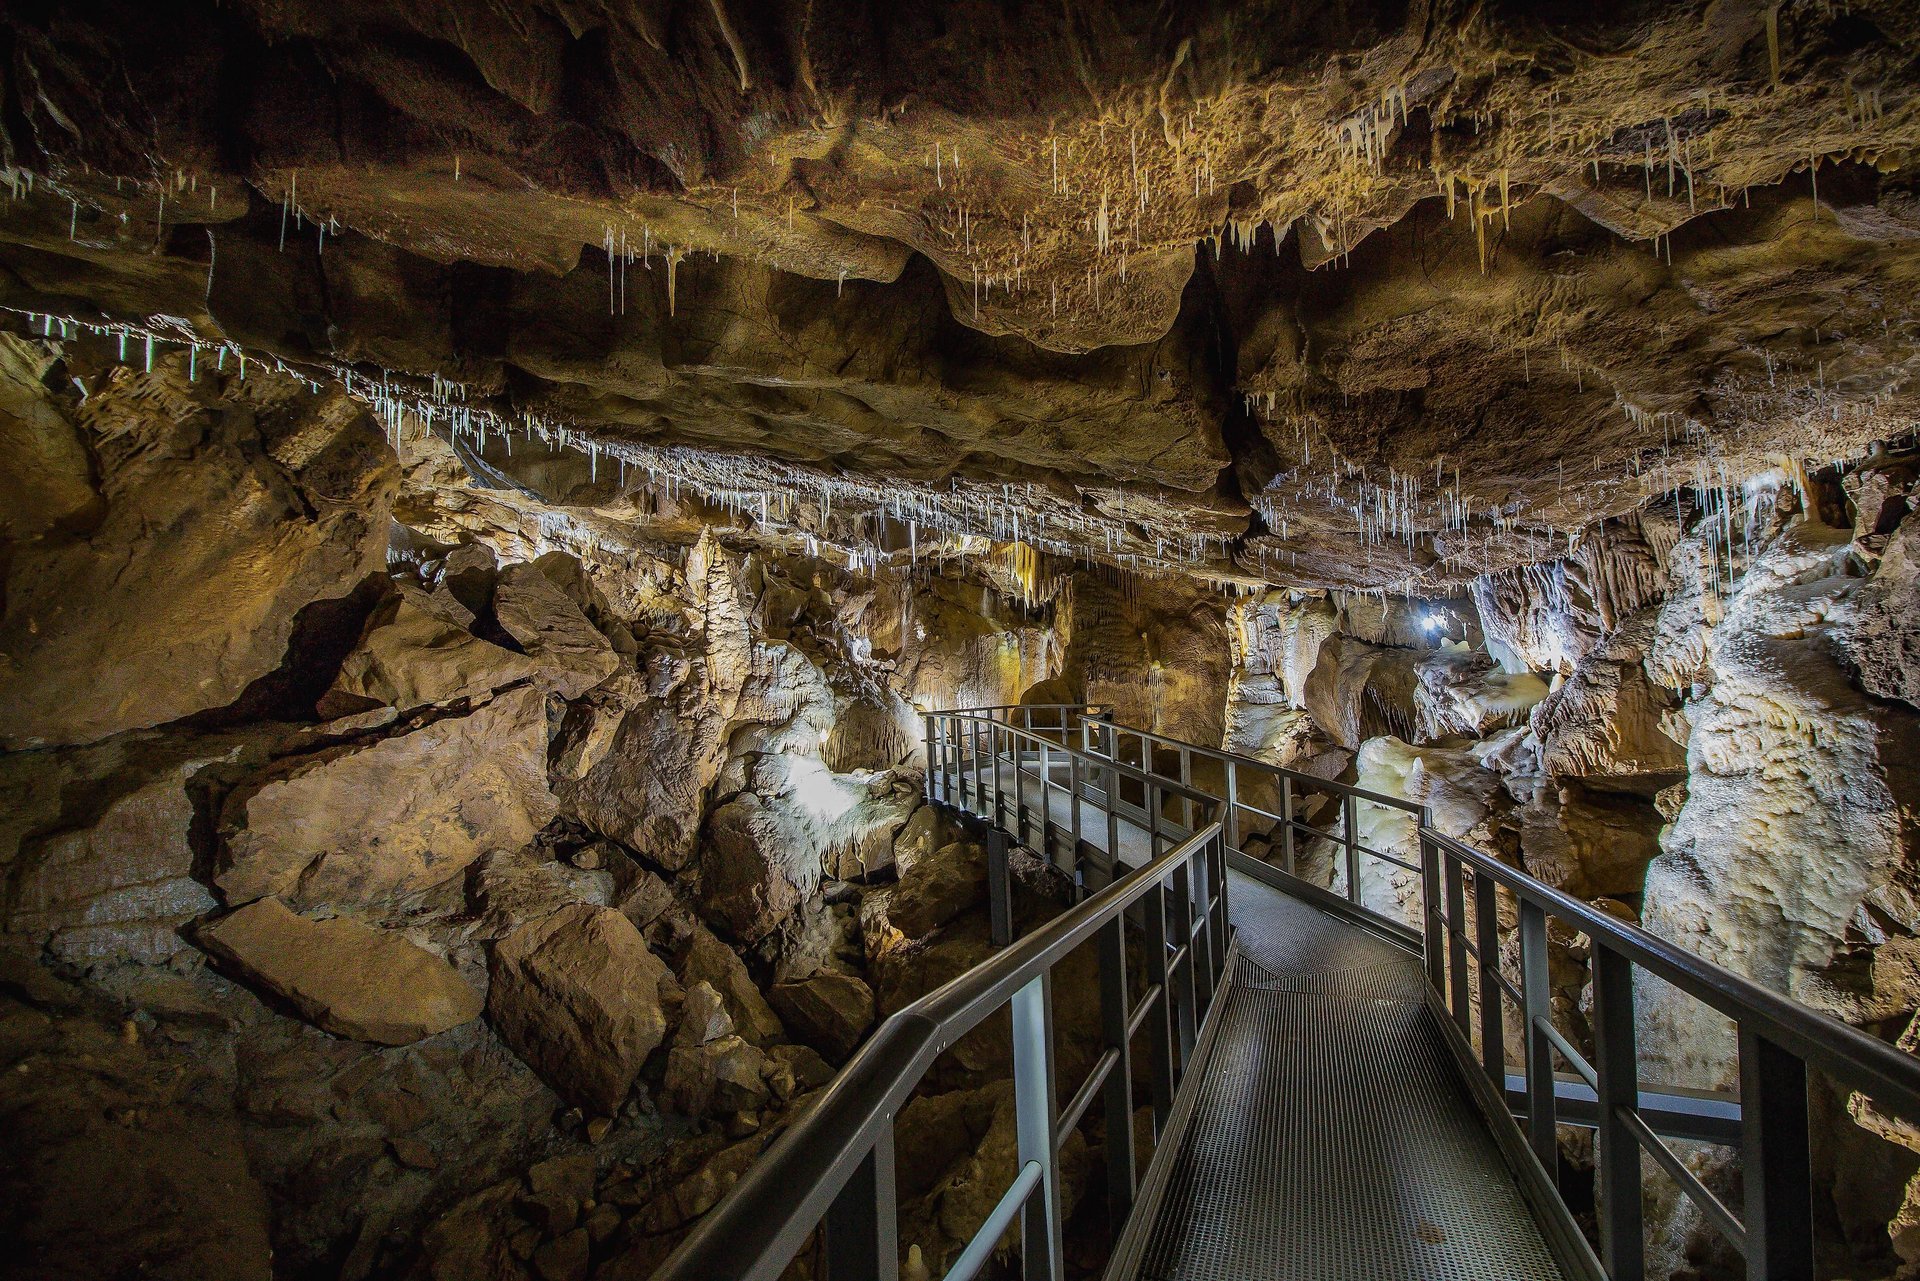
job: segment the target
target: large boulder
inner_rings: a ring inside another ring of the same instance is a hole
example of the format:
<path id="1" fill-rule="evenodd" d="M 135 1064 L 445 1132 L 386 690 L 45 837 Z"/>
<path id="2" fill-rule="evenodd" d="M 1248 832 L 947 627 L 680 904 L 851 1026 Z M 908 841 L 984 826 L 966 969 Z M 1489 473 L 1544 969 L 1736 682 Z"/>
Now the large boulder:
<path id="1" fill-rule="evenodd" d="M 782 803 L 766 803 L 757 795 L 747 791 L 717 808 L 708 820 L 707 852 L 700 864 L 700 900 L 703 913 L 745 943 L 755 943 L 769 934 L 813 893 L 822 877 L 821 855 L 814 834 L 802 813 Z"/>
<path id="2" fill-rule="evenodd" d="M 483 998 L 448 963 L 397 933 L 378 929 L 346 917 L 314 921 L 291 912 L 276 899 L 266 897 L 199 928 L 197 936 L 202 945 L 250 984 L 288 1003 L 306 1020 L 341 1037 L 398 1046 L 431 1036 L 479 1016 Z"/>
<path id="3" fill-rule="evenodd" d="M 22 753 L 0 758 L 0 806 L 20 822 L 15 849 L 0 848 L 0 871 L 10 887 L 0 904 L 0 932 L 24 936 L 72 965 L 129 959 L 159 963 L 189 948 L 178 932 L 188 921 L 218 906 L 211 892 L 194 876 L 196 808 L 191 790 L 200 771 L 239 756 L 244 746 L 232 737 L 153 741 L 132 734 L 99 747 L 59 753 Z"/>
<path id="4" fill-rule="evenodd" d="M 598 1115 L 613 1115 L 623 1103 L 648 1056 L 663 1042 L 667 1031 L 666 1001 L 678 993 L 671 971 L 648 948 L 635 926 L 618 910 L 576 903 L 523 926 L 496 944 L 492 959 L 487 1015 L 506 1043 L 563 1098 Z"/>
<path id="5" fill-rule="evenodd" d="M 241 404 L 195 390 L 170 363 L 148 374 L 122 371 L 85 406 L 104 508 L 84 529 L 56 530 L 15 549 L 6 562 L 0 641 L 0 745 L 7 749 L 88 742 L 227 705 L 285 661 L 298 616 L 311 605 L 348 597 L 363 578 L 382 569 L 396 471 L 380 430 L 364 407 L 338 389 L 315 395 L 258 370 Z M 180 414 L 155 413 L 149 399 L 183 404 Z"/>
<path id="6" fill-rule="evenodd" d="M 364 702 L 390 705 L 403 711 L 480 696 L 533 676 L 540 668 L 531 658 L 486 641 L 452 622 L 418 589 L 404 589 L 370 615 L 357 646 L 344 662 L 321 710 L 345 710 Z"/>
<path id="7" fill-rule="evenodd" d="M 612 675 L 621 665 L 609 639 L 596 629 L 572 598 L 534 564 L 516 564 L 501 572 L 493 597 L 494 616 L 503 630 L 522 646 L 529 658 L 545 669 L 558 694 L 574 699 Z"/>
<path id="8" fill-rule="evenodd" d="M 986 902 L 987 892 L 986 849 L 975 842 L 953 842 L 918 863 L 902 877 L 887 902 L 887 922 L 909 939 L 920 939 L 962 913 Z"/>
<path id="9" fill-rule="evenodd" d="M 231 904 L 273 894 L 302 907 L 323 903 L 375 903 L 432 887 L 458 875 L 488 848 L 520 849 L 554 817 L 556 805 L 546 783 L 547 725 L 545 694 L 526 686 L 504 694 L 466 716 L 444 717 L 393 737 L 349 744 L 285 761 L 230 794 L 220 819 L 224 840 L 216 883 Z"/>
<path id="10" fill-rule="evenodd" d="M 783 1021 L 797 1036 L 835 1064 L 846 1061 L 875 1020 L 874 992 L 858 977 L 825 968 L 801 979 L 776 983 L 769 992 L 770 1002 Z"/>
<path id="11" fill-rule="evenodd" d="M 87 451 L 76 429 L 41 381 L 56 359 L 48 349 L 10 334 L 0 335 L 0 452 L 9 462 L 0 475 L 0 541 L 22 542 L 54 529 L 87 524 L 97 513 L 100 497 L 93 487 Z"/>

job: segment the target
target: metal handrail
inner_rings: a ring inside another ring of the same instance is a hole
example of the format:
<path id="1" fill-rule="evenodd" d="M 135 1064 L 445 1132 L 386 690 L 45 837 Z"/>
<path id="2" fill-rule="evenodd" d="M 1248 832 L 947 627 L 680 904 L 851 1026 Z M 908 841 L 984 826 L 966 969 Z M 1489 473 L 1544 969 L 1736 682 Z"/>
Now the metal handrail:
<path id="1" fill-rule="evenodd" d="M 1122 1123 L 1108 1125 L 1108 1190 L 1115 1224 L 1124 1221 L 1138 1186 L 1131 1135 L 1133 1040 L 1136 1029 L 1147 1028 L 1156 1130 L 1164 1124 L 1193 1052 L 1193 1028 L 1211 1005 L 1221 975 L 1209 945 L 1227 929 L 1223 829 L 1213 821 L 982 963 L 889 1017 L 853 1057 L 806 1116 L 784 1133 L 654 1275 L 656 1281 L 706 1281 L 710 1278 L 775 1281 L 818 1228 L 824 1228 L 825 1276 L 873 1281 L 897 1276 L 899 1250 L 893 1146 L 893 1120 L 939 1055 L 1005 1005 L 1013 1012 L 1018 1162 L 1015 1179 L 960 1260 L 977 1267 L 1017 1208 L 1031 1277 L 1061 1277 L 1061 1212 L 1056 1164 L 1059 1135 L 1071 1130 L 1096 1094 Z M 1051 970 L 1060 960 L 1098 936 L 1104 1051 L 1064 1114 L 1056 1103 L 1051 1032 Z M 1136 1000 L 1127 977 L 1128 912 L 1141 916 L 1146 989 Z M 929 714 L 929 759 L 936 755 L 935 727 L 977 729 L 982 716 Z M 1000 723 L 998 731 L 1068 754 L 1074 750 Z"/>
<path id="2" fill-rule="evenodd" d="M 1350 909 L 1381 924 L 1392 923 L 1361 902 L 1353 869 L 1356 851 L 1409 866 L 1354 842 L 1354 805 L 1361 801 L 1417 813 L 1422 930 L 1430 995 L 1458 1034 L 1450 1039 L 1470 1075 L 1485 1075 L 1484 1097 L 1504 1103 L 1507 1091 L 1503 1008 L 1520 1005 L 1526 1030 L 1524 1083 L 1526 1133 L 1513 1133 L 1534 1184 L 1557 1196 L 1559 1097 L 1554 1061 L 1559 1056 L 1594 1088 L 1593 1124 L 1599 1135 L 1598 1172 L 1602 1257 L 1588 1261 L 1615 1281 L 1636 1281 L 1644 1274 L 1640 1154 L 1647 1151 L 1747 1261 L 1749 1278 L 1811 1278 L 1813 1242 L 1807 1087 L 1808 1067 L 1870 1097 L 1883 1111 L 1920 1125 L 1920 1059 L 1834 1018 L 1813 1010 L 1534 878 L 1434 828 L 1425 806 L 1112 722 L 1111 716 L 1082 716 L 1082 736 L 1132 737 L 1181 752 L 1181 777 L 1158 776 L 1166 787 L 1187 783 L 1195 756 L 1227 763 L 1226 844 L 1239 851 L 1237 771 L 1250 768 L 1343 796 Z M 1738 1104 L 1696 1092 L 1640 1089 L 1634 1032 L 1635 966 L 1730 1019 L 1738 1030 L 1740 1081 Z M 1593 942 L 1594 1062 L 1590 1062 L 1552 1024 L 1547 965 L 1547 917 L 1561 919 Z M 1744 1217 L 1735 1216 L 1666 1145 L 1654 1123 L 1662 1117 L 1712 1118 L 1725 1140 L 1743 1149 Z M 1499 889 L 1518 900 L 1521 977 L 1517 984 L 1500 972 Z M 1291 872 L 1291 791 L 1283 788 L 1287 846 Z M 1142 768 L 1153 774 L 1152 750 L 1142 749 Z"/>

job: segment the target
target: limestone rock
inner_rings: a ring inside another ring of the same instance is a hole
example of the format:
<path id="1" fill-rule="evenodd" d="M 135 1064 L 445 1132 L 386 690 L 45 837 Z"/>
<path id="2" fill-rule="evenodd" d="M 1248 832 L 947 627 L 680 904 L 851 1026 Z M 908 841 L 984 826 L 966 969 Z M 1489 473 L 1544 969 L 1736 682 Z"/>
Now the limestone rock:
<path id="1" fill-rule="evenodd" d="M 785 1037 L 785 1029 L 738 954 L 696 921 L 691 927 L 679 973 L 682 983 L 688 986 L 709 985 L 721 999 L 733 1028 L 750 1042 L 763 1046 Z"/>
<path id="2" fill-rule="evenodd" d="M 170 370 L 130 376 L 114 404 L 95 407 L 95 419 L 116 433 L 99 441 L 105 511 L 83 535 L 50 535 L 12 552 L 6 568 L 0 651 L 9 657 L 0 679 L 0 746 L 11 748 L 87 742 L 226 705 L 282 664 L 300 612 L 311 604 L 346 597 L 361 579 L 382 568 L 395 471 L 378 429 L 367 412 L 340 390 L 313 399 L 294 391 L 290 380 L 255 409 L 216 403 L 177 421 L 139 409 L 138 394 L 172 396 Z M 273 450 L 294 436 L 305 442 L 280 462 Z"/>
<path id="3" fill-rule="evenodd" d="M 331 749 L 285 761 L 230 795 L 222 813 L 223 851 L 216 883 L 231 904 L 273 894 L 299 906 L 327 903 L 376 903 L 446 882 L 489 848 L 520 849 L 553 817 L 556 805 L 545 781 L 547 738 L 545 694 L 521 687 L 464 716 L 446 717 L 393 737 Z"/>
<path id="4" fill-rule="evenodd" d="M 1655 620 L 1650 612 L 1639 615 L 1580 659 L 1571 674 L 1536 708 L 1530 724 L 1540 744 L 1540 766 L 1552 775 L 1623 779 L 1679 773 L 1685 769 L 1685 750 L 1664 731 L 1669 698 L 1649 681 L 1641 663 L 1652 640 Z"/>
<path id="5" fill-rule="evenodd" d="M 422 592 L 404 589 L 370 616 L 357 649 L 347 657 L 322 709 L 351 706 L 352 700 L 363 699 L 408 711 L 424 706 L 483 696 L 532 676 L 540 669 L 531 659 L 488 642 L 430 612 Z"/>
<path id="6" fill-rule="evenodd" d="M 721 665 L 665 646 L 647 651 L 638 674 L 614 678 L 611 686 L 632 685 L 618 696 L 596 704 L 589 724 L 586 713 L 572 713 L 561 734 L 562 768 L 555 787 L 567 812 L 588 828 L 642 854 L 670 871 L 681 870 L 692 860 L 710 789 L 727 758 L 725 706 L 737 693 L 738 672 L 723 668 L 718 679 L 711 673 Z"/>
<path id="7" fill-rule="evenodd" d="M 0 541 L 17 542 L 35 538 L 57 527 L 83 525 L 96 516 L 100 500 L 92 484 L 86 450 L 74 426 L 41 381 L 53 362 L 51 354 L 37 345 L 9 334 L 0 336 L 0 454 L 10 461 L 0 477 Z"/>
<path id="8" fill-rule="evenodd" d="M 875 1021 L 874 993 L 860 977 L 824 969 L 804 978 L 775 984 L 769 992 L 769 1001 L 792 1032 L 835 1064 L 846 1061 Z"/>
<path id="9" fill-rule="evenodd" d="M 566 698 L 576 698 L 614 673 L 620 664 L 609 640 L 591 624 L 576 603 L 533 564 L 511 566 L 502 572 L 495 589 L 493 607 L 500 626 L 522 646 L 531 660 L 548 670 L 556 691 Z"/>
<path id="10" fill-rule="evenodd" d="M 1876 569 L 1861 587 L 1854 603 L 1855 621 L 1845 632 L 1847 652 L 1860 671 L 1863 686 L 1878 697 L 1898 699 L 1920 710 L 1920 517 L 1908 516 L 1892 534 Z"/>
<path id="11" fill-rule="evenodd" d="M 765 1078 L 770 1066 L 765 1054 L 739 1037 L 729 1034 L 700 1043 L 674 1046 L 669 1053 L 662 1099 L 667 1108 L 691 1117 L 759 1110 L 767 1104 L 771 1096 Z"/>
<path id="12" fill-rule="evenodd" d="M 783 804 L 765 804 L 755 793 L 744 793 L 714 810 L 708 822 L 709 851 L 700 867 L 700 899 L 703 911 L 744 942 L 754 943 L 768 934 L 797 909 L 819 884 L 821 873 L 819 849 L 804 817 Z"/>
<path id="13" fill-rule="evenodd" d="M 895 835 L 893 845 L 893 861 L 897 874 L 903 877 L 923 858 L 950 843 L 961 834 L 939 805 L 925 804 L 914 810 L 907 821 Z"/>
<path id="14" fill-rule="evenodd" d="M 582 902 L 600 906 L 611 906 L 614 896 L 614 878 L 611 873 L 580 870 L 543 857 L 538 847 L 515 851 L 490 850 L 473 863 L 467 870 L 467 892 L 469 904 L 482 915 L 480 936 L 494 938 L 529 920 L 544 916 L 569 904 Z"/>
<path id="15" fill-rule="evenodd" d="M 718 992 L 706 981 L 697 981 L 684 986 L 685 996 L 679 1024 L 674 1034 L 674 1045 L 679 1046 L 699 1046 L 733 1034 L 734 1025 Z"/>
<path id="16" fill-rule="evenodd" d="M 1523 722 L 1531 709 L 1549 694 L 1547 683 L 1531 672 L 1511 673 L 1493 668 L 1489 660 L 1472 658 L 1463 648 L 1442 648 L 1418 663 L 1416 670 L 1418 685 L 1415 695 L 1421 738 L 1430 740 L 1458 734 L 1482 739 L 1491 733 Z"/>
<path id="17" fill-rule="evenodd" d="M 1378 648 L 1349 638 L 1331 637 L 1320 647 L 1318 661 L 1302 688 L 1304 705 L 1322 731 L 1343 747 L 1356 748 L 1366 739 L 1389 734 L 1411 739 L 1416 731 L 1415 693 L 1418 683 L 1416 668 L 1421 656 L 1417 651 Z"/>
<path id="18" fill-rule="evenodd" d="M 314 921 L 292 913 L 276 899 L 266 897 L 199 928 L 199 941 L 250 983 L 293 1005 L 306 1020 L 339 1036 L 397 1046 L 431 1036 L 479 1016 L 483 998 L 443 960 L 396 933 L 376 929 L 345 917 Z"/>
<path id="19" fill-rule="evenodd" d="M 0 796 L 28 830 L 54 828 L 0 855 L 11 876 L 10 891 L 0 909 L 0 930 L 33 938 L 69 963 L 82 965 L 128 958 L 158 963 L 188 948 L 178 932 L 189 920 L 217 906 L 212 894 L 193 876 L 195 808 L 191 787 L 198 772 L 242 754 L 233 741 L 213 739 L 116 744 L 113 749 L 68 755 L 26 754 L 9 757 L 0 768 Z M 84 797 L 82 812 L 33 814 L 37 802 L 55 806 L 61 796 Z"/>
<path id="20" fill-rule="evenodd" d="M 899 882 L 888 902 L 887 917 L 890 924 L 909 939 L 920 939 L 962 912 L 985 903 L 987 892 L 986 850 L 981 845 L 955 841 L 915 865 Z"/>
<path id="21" fill-rule="evenodd" d="M 1724 616 L 1707 637 L 1706 664 L 1713 679 L 1686 708 L 1692 725 L 1685 800 L 1646 876 L 1645 927 L 1787 995 L 1857 1019 L 1860 1007 L 1828 973 L 1858 921 L 1920 922 L 1920 911 L 1901 873 L 1906 847 L 1899 817 L 1920 803 L 1920 767 L 1909 746 L 1920 739 L 1920 716 L 1867 696 L 1849 682 L 1834 632 L 1852 626 L 1845 602 L 1859 582 L 1845 573 L 1846 534 L 1808 524 L 1792 527 L 1762 551 L 1726 602 Z M 1641 1031 L 1649 1058 L 1674 1083 L 1718 1089 L 1735 1079 L 1735 1048 L 1723 1025 L 1686 1003 L 1651 991 Z M 1817 857 L 1782 858 L 1786 851 L 1817 851 Z"/>
<path id="22" fill-rule="evenodd" d="M 601 1115 L 613 1115 L 627 1096 L 645 1060 L 666 1036 L 665 994 L 673 983 L 670 971 L 648 948 L 631 923 L 615 909 L 576 903 L 521 927 L 494 946 L 487 1015 L 506 1043 L 566 1100 Z"/>
<path id="23" fill-rule="evenodd" d="M 1643 887 L 1647 866 L 1658 853 L 1659 815 L 1650 805 L 1635 799 L 1592 792 L 1572 786 L 1561 788 L 1547 784 L 1535 801 L 1520 809 L 1522 852 L 1527 873 L 1583 899 L 1638 894 Z"/>

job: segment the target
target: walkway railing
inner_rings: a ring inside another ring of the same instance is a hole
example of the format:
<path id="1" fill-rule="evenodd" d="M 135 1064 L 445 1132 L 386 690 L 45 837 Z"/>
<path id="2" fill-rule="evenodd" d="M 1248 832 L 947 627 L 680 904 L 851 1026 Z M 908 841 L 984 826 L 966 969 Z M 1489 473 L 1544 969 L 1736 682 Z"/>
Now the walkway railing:
<path id="1" fill-rule="evenodd" d="M 1061 1281 L 1063 1270 L 1058 1151 L 1099 1099 L 1106 1119 L 1106 1190 L 1113 1229 L 1125 1223 L 1140 1185 L 1132 1132 L 1134 1042 L 1143 1036 L 1156 1133 L 1161 1134 L 1194 1055 L 1195 1029 L 1213 1003 L 1227 939 L 1224 838 L 1211 797 L 1108 762 L 1095 761 L 1044 734 L 963 713 L 936 715 L 936 735 L 945 743 L 970 734 L 1000 751 L 1019 759 L 1046 752 L 1048 770 L 1062 765 L 1192 804 L 1198 829 L 1154 838 L 1152 859 L 1136 870 L 1119 869 L 1103 888 L 983 963 L 886 1019 L 803 1118 L 785 1132 L 654 1276 L 656 1281 L 775 1281 L 819 1232 L 820 1266 L 813 1275 L 835 1281 L 893 1281 L 900 1264 L 894 1122 L 940 1054 L 1004 1007 L 1011 1010 L 1018 1163 L 1014 1180 L 944 1276 L 950 1281 L 972 1281 L 1017 1219 L 1028 1281 Z M 1098 948 L 1101 1051 L 1086 1078 L 1062 1105 L 1055 1087 L 1052 971 L 1064 958 L 1089 941 Z M 1088 787 L 1060 839 L 1083 886 L 1081 814 L 1104 816 L 1099 790 Z M 1006 815 L 1020 805 L 1001 790 L 996 768 L 991 779 L 968 783 L 969 796 Z M 1134 997 L 1128 945 L 1132 927 L 1145 990 Z"/>
<path id="2" fill-rule="evenodd" d="M 1086 756 L 1112 762 L 1142 806 L 1116 797 L 1121 814 L 1191 803 L 1193 791 L 1217 798 L 1232 865 L 1260 876 L 1274 873 L 1242 852 L 1248 834 L 1272 835 L 1287 887 L 1340 897 L 1342 910 L 1420 947 L 1434 1004 L 1491 1122 L 1536 1203 L 1572 1222 L 1557 1185 L 1558 1124 L 1596 1128 L 1600 1252 L 1585 1263 L 1614 1281 L 1640 1281 L 1646 1272 L 1640 1153 L 1647 1153 L 1746 1261 L 1749 1279 L 1792 1281 L 1813 1276 L 1814 1230 L 1809 1132 L 1809 1068 L 1822 1073 L 1839 1089 L 1859 1091 L 1886 1113 L 1920 1125 L 1920 1060 L 1589 905 L 1433 828 L 1430 814 L 1418 804 L 1119 724 L 1095 708 L 1051 706 L 978 709 L 960 723 L 993 718 L 1009 730 L 958 754 L 978 775 L 994 743 L 1027 742 L 1035 735 L 1076 744 Z M 1710 1096 L 1642 1082 L 1635 1020 L 1636 992 L 1660 981 L 1732 1022 L 1738 1051 L 1739 1094 Z M 1591 1058 L 1552 1022 L 1548 920 L 1586 938 L 1592 959 Z M 1740 1148 L 1743 1213 L 1737 1214 L 1700 1180 L 1661 1135 Z M 1417 879 L 1417 931 L 1365 901 L 1362 872 L 1370 858 Z M 1361 843 L 1359 806 L 1409 812 L 1417 823 L 1418 862 Z M 1301 880 L 1300 853 L 1309 845 L 1336 849 L 1343 875 L 1327 886 Z M 1516 977 L 1506 973 L 1499 922 L 1503 908 L 1517 911 Z M 1523 1035 L 1523 1070 L 1509 1074 L 1505 1040 L 1509 1006 Z M 1310 820 L 1303 816 L 1302 796 L 1336 798 Z M 929 741 L 933 770 L 956 749 Z M 1527 1124 L 1523 1134 L 1506 1110 L 1510 1102 Z"/>

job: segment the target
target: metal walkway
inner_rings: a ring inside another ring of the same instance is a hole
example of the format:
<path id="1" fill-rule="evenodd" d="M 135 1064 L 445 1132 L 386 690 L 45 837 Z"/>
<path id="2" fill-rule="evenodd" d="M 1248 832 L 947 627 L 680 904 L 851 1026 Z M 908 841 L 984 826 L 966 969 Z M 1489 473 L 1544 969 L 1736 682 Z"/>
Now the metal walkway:
<path id="1" fill-rule="evenodd" d="M 1228 904 L 1238 944 L 1212 1037 L 1193 1067 L 1204 1079 L 1168 1137 L 1177 1146 L 1131 1275 L 1143 1281 L 1353 1281 L 1559 1281 L 1563 1275 L 1461 1075 L 1427 1000 L 1422 959 L 1406 948 L 1244 873 L 1228 872 Z M 972 795 L 1018 797 L 1019 805 L 1000 804 L 1013 825 L 1032 831 L 1043 805 L 1055 830 L 1075 830 L 1099 854 L 1115 843 L 1122 868 L 1139 868 L 1151 858 L 1151 835 L 1134 817 L 1075 824 L 1070 790 L 1044 784 L 1038 770 L 1000 762 L 969 774 Z"/>
<path id="2" fill-rule="evenodd" d="M 1224 1278 L 1248 1281 L 1351 1281 L 1355 1278 L 1544 1281 L 1562 1276 L 1425 1003 L 1423 970 L 1407 951 L 1249 877 L 1232 875 L 1228 900 L 1240 947 L 1195 1099 L 1135 1276 L 1153 1281 Z"/>
<path id="3" fill-rule="evenodd" d="M 1119 724 L 1097 708 L 1024 706 L 927 713 L 927 799 L 986 823 L 989 904 L 997 952 L 884 1020 L 806 1114 L 793 1123 L 655 1274 L 655 1281 L 781 1281 L 800 1258 L 818 1281 L 899 1281 L 904 1272 L 894 1126 L 946 1049 L 994 1017 L 1010 1030 L 1016 1145 L 1012 1178 L 964 1244 L 921 1262 L 944 1281 L 1017 1271 L 1028 1281 L 1066 1281 L 1062 1145 L 1099 1108 L 1103 1168 L 1081 1196 L 1105 1198 L 1109 1281 L 1645 1281 L 1644 1179 L 1665 1177 L 1745 1260 L 1748 1281 L 1813 1281 L 1816 1234 L 1808 1075 L 1869 1095 L 1878 1110 L 1920 1125 L 1920 1061 L 1863 1032 L 1789 1001 L 1437 831 L 1418 804 Z M 1645 974 L 1726 1017 L 1738 1031 L 1739 1094 L 1705 1098 L 1645 1080 L 1636 1044 L 1635 976 Z M 1097 950 L 1099 1057 L 1079 1082 L 1061 1080 L 1054 1051 L 1055 969 L 1082 947 Z M 1078 886 L 1079 902 L 1017 939 L 1012 933 L 1010 848 L 1028 849 Z M 1592 1009 L 1577 1036 L 1554 1017 L 1548 922 L 1587 941 Z M 1741 1208 L 1729 1207 L 1666 1142 L 1673 1138 L 1739 1149 Z M 1578 1217 L 1558 1185 L 1561 1128 L 1595 1130 L 1593 1186 Z M 1156 1148 L 1142 1169 L 1129 1123 L 1141 1107 L 1151 1107 Z"/>

